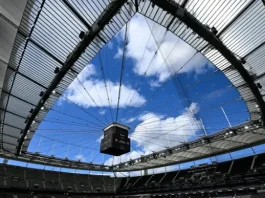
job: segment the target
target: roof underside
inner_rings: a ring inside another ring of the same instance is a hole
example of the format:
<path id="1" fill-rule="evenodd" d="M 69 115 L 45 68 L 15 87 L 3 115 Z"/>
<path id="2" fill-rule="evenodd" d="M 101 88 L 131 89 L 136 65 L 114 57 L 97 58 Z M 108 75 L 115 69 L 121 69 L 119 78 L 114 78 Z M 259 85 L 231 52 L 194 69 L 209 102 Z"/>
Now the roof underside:
<path id="1" fill-rule="evenodd" d="M 220 70 L 222 71 L 240 93 L 250 113 L 250 122 L 234 129 L 241 131 L 231 136 L 224 136 L 227 131 L 220 132 L 222 139 L 218 138 L 218 133 L 214 135 L 212 141 L 201 144 L 193 144 L 186 149 L 165 157 L 140 161 L 129 166 L 123 165 L 115 169 L 134 170 L 162 166 L 168 164 L 172 164 L 222 153 L 260 143 L 265 142 L 265 134 L 260 121 L 262 114 L 257 107 L 265 104 L 258 101 L 254 91 L 258 88 L 252 86 L 255 82 L 265 86 L 265 60 L 264 56 L 265 50 L 265 8 L 262 0 L 252 1 L 234 1 L 226 0 L 214 7 L 206 1 L 199 0 L 189 1 L 165 1 L 164 5 L 172 3 L 177 6 L 181 5 L 196 18 L 211 35 L 213 33 L 205 26 L 214 27 L 218 30 L 217 37 L 235 58 L 247 60 L 243 67 L 249 74 L 252 84 L 248 83 L 236 65 L 232 64 L 227 58 L 222 51 L 218 50 L 198 33 L 186 25 L 181 13 L 177 17 L 173 15 L 156 1 L 126 1 L 119 0 L 110 2 L 105 0 L 95 2 L 89 7 L 82 3 L 76 4 L 74 0 L 48 1 L 37 1 L 29 0 L 20 24 L 8 65 L 0 102 L 2 129 L 1 133 L 2 145 L 4 150 L 3 155 L 12 156 L 19 153 L 18 146 L 22 148 L 21 160 L 33 159 L 37 162 L 63 166 L 67 166 L 96 169 L 101 169 L 102 167 L 88 165 L 84 163 L 66 162 L 38 156 L 32 158 L 32 154 L 26 153 L 30 141 L 39 124 L 44 118 L 48 111 L 36 111 L 43 98 L 39 94 L 48 90 L 58 75 L 54 74 L 55 67 L 64 68 L 71 57 L 72 53 L 78 48 L 80 43 L 78 35 L 82 31 L 93 34 L 93 31 L 97 33 L 93 38 L 77 61 L 66 70 L 62 80 L 57 83 L 56 89 L 58 93 L 54 95 L 49 95 L 45 103 L 45 108 L 49 109 L 66 89 L 76 76 L 72 73 L 80 73 L 87 64 L 99 51 L 131 18 L 137 12 L 165 27 L 200 52 Z M 116 14 L 109 24 L 110 18 L 105 20 L 105 25 L 98 22 L 111 13 Z M 30 133 L 24 138 L 28 130 L 28 123 L 33 121 L 33 116 L 36 122 L 30 129 Z M 119 14 L 114 7 L 122 4 Z M 34 109 L 37 117 L 30 114 L 30 109 Z M 264 96 L 265 92 L 261 89 L 259 95 Z M 246 131 L 245 125 L 250 126 Z M 67 23 L 66 27 L 60 25 Z"/>

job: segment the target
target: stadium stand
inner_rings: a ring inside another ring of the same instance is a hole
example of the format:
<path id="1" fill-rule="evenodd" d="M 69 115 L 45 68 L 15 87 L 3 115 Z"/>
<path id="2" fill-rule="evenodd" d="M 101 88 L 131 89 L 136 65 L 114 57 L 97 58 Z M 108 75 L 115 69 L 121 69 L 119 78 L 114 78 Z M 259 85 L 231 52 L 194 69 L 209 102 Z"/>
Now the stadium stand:
<path id="1" fill-rule="evenodd" d="M 70 173 L 66 173 L 54 171 L 40 170 L 28 168 L 11 166 L 3 164 L 0 165 L 0 186 L 1 190 L 7 193 L 1 197 L 12 197 L 9 191 L 16 193 L 18 198 L 28 196 L 43 197 L 42 194 L 49 194 L 49 197 L 69 197 L 93 195 L 104 196 L 132 196 L 148 194 L 148 196 L 164 196 L 179 197 L 184 196 L 197 197 L 210 196 L 215 197 L 228 194 L 242 194 L 251 193 L 250 197 L 262 197 L 261 193 L 263 192 L 265 175 L 265 153 L 257 155 L 220 163 L 208 164 L 202 164 L 188 169 L 175 171 L 171 172 L 133 177 L 112 177 L 104 175 L 93 175 Z"/>

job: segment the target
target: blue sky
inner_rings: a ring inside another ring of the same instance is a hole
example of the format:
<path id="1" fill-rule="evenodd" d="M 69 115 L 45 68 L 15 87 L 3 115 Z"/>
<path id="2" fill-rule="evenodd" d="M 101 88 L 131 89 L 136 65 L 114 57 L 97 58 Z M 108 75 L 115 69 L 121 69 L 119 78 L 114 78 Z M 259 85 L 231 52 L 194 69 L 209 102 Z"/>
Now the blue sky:
<path id="1" fill-rule="evenodd" d="M 73 159 L 96 163 L 113 164 L 132 159 L 151 152 L 161 150 L 169 146 L 173 146 L 196 138 L 205 134 L 200 120 L 202 120 L 207 134 L 211 134 L 229 126 L 220 107 L 224 108 L 232 125 L 237 125 L 248 120 L 249 116 L 245 103 L 240 99 L 240 95 L 227 79 L 222 72 L 217 71 L 216 67 L 210 63 L 199 53 L 174 35 L 140 15 L 135 15 L 127 26 L 128 30 L 125 37 L 125 27 L 112 39 L 78 76 L 65 92 L 64 96 L 60 98 L 49 112 L 32 139 L 28 150 L 32 152 L 39 152 L 46 155 L 53 155 L 57 157 Z M 103 133 L 102 128 L 115 120 L 118 97 L 122 58 L 124 51 L 124 38 L 127 38 L 124 66 L 118 121 L 130 127 L 130 137 L 132 141 L 131 152 L 120 157 L 99 154 L 100 142 Z"/>

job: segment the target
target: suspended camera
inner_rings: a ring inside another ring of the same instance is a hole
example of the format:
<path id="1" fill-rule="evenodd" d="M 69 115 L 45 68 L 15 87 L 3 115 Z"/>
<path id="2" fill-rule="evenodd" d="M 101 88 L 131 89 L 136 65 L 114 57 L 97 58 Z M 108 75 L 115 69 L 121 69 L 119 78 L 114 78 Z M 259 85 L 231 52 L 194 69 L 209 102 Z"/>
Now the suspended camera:
<path id="1" fill-rule="evenodd" d="M 112 123 L 103 129 L 104 133 L 104 136 L 101 141 L 100 152 L 103 153 L 115 156 L 119 156 L 124 154 L 130 152 L 130 138 L 128 138 L 128 133 L 129 127 L 125 126 L 115 122 Z"/>

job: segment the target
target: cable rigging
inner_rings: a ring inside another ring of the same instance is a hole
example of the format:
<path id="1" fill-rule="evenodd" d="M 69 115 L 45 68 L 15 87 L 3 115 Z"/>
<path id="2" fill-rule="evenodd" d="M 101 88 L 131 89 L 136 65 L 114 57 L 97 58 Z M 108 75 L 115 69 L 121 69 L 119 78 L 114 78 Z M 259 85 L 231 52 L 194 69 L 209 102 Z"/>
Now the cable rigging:
<path id="1" fill-rule="evenodd" d="M 119 107 L 120 103 L 120 97 L 122 85 L 123 75 L 124 67 L 125 67 L 124 63 L 126 58 L 126 48 L 128 40 L 127 41 L 128 37 L 128 26 L 126 23 L 125 27 L 125 31 L 124 42 L 123 50 L 122 61 L 121 66 L 120 77 L 119 86 L 118 99 L 116 111 L 116 123 L 118 120 Z"/>

